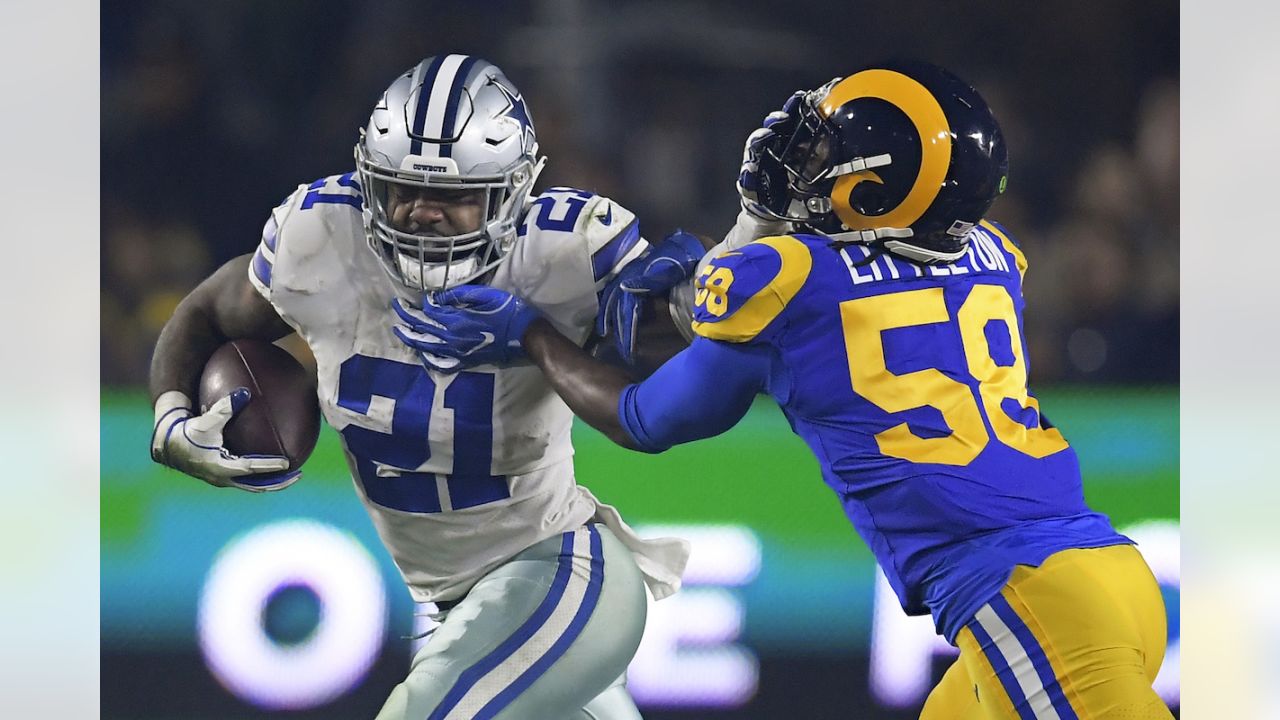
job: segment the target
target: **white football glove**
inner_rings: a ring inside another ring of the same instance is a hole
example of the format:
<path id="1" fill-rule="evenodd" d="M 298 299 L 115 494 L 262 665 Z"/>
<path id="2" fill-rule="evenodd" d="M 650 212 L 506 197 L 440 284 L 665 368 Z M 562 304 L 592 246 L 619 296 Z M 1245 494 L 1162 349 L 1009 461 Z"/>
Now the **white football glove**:
<path id="1" fill-rule="evenodd" d="M 193 415 L 191 400 L 181 391 L 168 391 L 158 398 L 155 407 L 155 422 L 151 442 L 151 454 L 154 461 L 185 473 L 218 487 L 233 487 L 252 492 L 265 492 L 285 489 L 300 477 L 300 470 L 288 471 L 289 459 L 281 456 L 235 456 L 223 447 L 223 429 L 233 416 L 249 402 L 250 394 L 246 388 L 239 388 L 216 402 L 202 415 Z"/>
<path id="2" fill-rule="evenodd" d="M 736 185 L 742 208 L 753 216 L 766 221 L 777 221 L 777 215 L 765 207 L 758 195 L 761 190 L 760 174 L 761 170 L 760 163 L 763 155 L 771 149 L 776 152 L 782 150 L 795 131 L 799 121 L 799 105 L 806 95 L 806 91 L 797 91 L 790 96 L 780 110 L 769 113 L 764 119 L 761 126 L 749 135 L 744 145 L 742 160 Z"/>

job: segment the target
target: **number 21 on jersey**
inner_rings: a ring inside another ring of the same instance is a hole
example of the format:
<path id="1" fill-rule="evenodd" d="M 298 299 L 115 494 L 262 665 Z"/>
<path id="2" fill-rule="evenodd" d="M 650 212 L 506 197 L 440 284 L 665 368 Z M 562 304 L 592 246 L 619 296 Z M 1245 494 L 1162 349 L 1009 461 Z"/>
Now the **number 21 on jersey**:
<path id="1" fill-rule="evenodd" d="M 429 427 L 438 386 L 420 365 L 356 354 L 343 362 L 339 372 L 338 406 L 367 416 L 376 399 L 394 402 L 390 433 L 349 424 L 340 431 L 356 464 L 358 478 L 369 499 L 385 507 L 408 512 L 433 513 L 476 506 L 511 497 L 506 476 L 492 475 L 494 374 L 474 372 L 459 372 L 444 390 L 441 406 L 453 414 L 452 472 L 448 475 L 413 471 L 431 458 Z"/>
<path id="2" fill-rule="evenodd" d="M 1016 313 L 1009 291 L 1001 285 L 974 284 L 956 315 L 968 371 L 978 384 L 977 400 L 971 387 L 934 368 L 895 375 L 886 368 L 882 332 L 891 329 L 951 321 L 942 288 L 930 288 L 865 297 L 839 304 L 853 390 L 886 412 L 898 413 L 928 405 L 939 411 L 953 432 L 945 437 L 925 438 L 913 434 L 905 421 L 874 436 L 883 454 L 915 462 L 965 466 L 974 460 L 991 440 L 984 417 L 1000 443 L 1034 458 L 1042 458 L 1069 447 L 1059 430 L 1036 423 L 1030 428 L 1009 415 L 1005 408 L 1015 404 L 1018 411 L 1034 410 L 1039 421 L 1039 403 L 1027 393 L 1027 370 Z M 990 321 L 1006 324 L 1014 359 L 1011 365 L 998 364 L 993 358 L 985 330 Z"/>

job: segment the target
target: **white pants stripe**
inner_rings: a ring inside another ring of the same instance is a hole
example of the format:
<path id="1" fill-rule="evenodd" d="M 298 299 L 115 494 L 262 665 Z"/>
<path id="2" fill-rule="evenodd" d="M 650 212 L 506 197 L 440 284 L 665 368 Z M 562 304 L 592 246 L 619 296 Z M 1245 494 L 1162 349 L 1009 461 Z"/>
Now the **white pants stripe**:
<path id="1" fill-rule="evenodd" d="M 444 716 L 445 720 L 471 720 L 502 692 L 515 683 L 540 659 L 565 632 L 582 607 L 592 576 L 592 561 L 591 534 L 587 527 L 574 531 L 568 580 L 560 597 L 549 617 L 508 657 L 475 681 L 453 708 Z"/>
<path id="2" fill-rule="evenodd" d="M 989 635 L 1012 672 L 1021 690 L 1037 720 L 1061 720 L 1027 652 L 1012 631 L 998 615 L 991 605 L 987 604 L 978 611 L 975 618 L 984 631 Z"/>

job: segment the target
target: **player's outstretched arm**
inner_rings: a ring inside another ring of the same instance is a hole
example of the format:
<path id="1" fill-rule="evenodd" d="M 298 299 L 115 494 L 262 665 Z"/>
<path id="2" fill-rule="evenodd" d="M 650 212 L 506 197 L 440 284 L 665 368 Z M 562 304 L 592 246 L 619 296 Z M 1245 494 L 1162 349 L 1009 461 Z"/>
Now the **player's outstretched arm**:
<path id="1" fill-rule="evenodd" d="M 699 338 L 660 367 L 643 382 L 632 384 L 622 370 L 593 359 L 548 324 L 540 321 L 531 324 L 523 339 L 524 352 L 540 367 L 551 385 L 579 417 L 623 447 L 656 454 L 674 445 L 711 437 L 727 431 L 744 416 L 756 395 L 766 386 L 770 362 L 769 349 L 735 345 Z"/>
<path id="2" fill-rule="evenodd" d="M 240 389 L 214 403 L 208 410 L 200 415 L 194 405 L 200 373 L 216 349 L 232 338 L 278 339 L 292 331 L 266 300 L 254 289 L 248 278 L 250 254 L 229 261 L 184 298 L 162 331 L 153 354 L 149 385 L 155 409 L 155 422 L 150 445 L 153 460 L 220 487 L 233 486 L 255 492 L 283 489 L 300 477 L 298 471 L 286 472 L 290 462 L 284 457 L 236 457 L 222 447 L 222 428 L 250 400 L 248 389 Z M 256 475 L 252 485 L 236 481 L 246 475 Z"/>
<path id="3" fill-rule="evenodd" d="M 545 320 L 539 319 L 531 323 L 523 338 L 523 346 L 526 353 L 540 368 L 550 384 L 577 416 L 621 446 L 633 449 L 641 449 L 633 437 L 623 428 L 618 415 L 619 398 L 631 381 L 629 374 L 620 367 L 594 359 L 561 334 Z"/>
<path id="4" fill-rule="evenodd" d="M 632 384 L 625 369 L 595 359 L 564 336 L 519 297 L 490 286 L 464 285 L 433 294 L 420 310 L 395 305 L 401 321 L 392 331 L 406 344 L 419 352 L 425 365 L 448 374 L 484 364 L 507 364 L 520 357 L 528 357 L 542 370 L 548 382 L 577 415 L 622 447 L 658 453 L 673 445 L 721 434 L 744 416 L 755 396 L 768 384 L 773 350 L 766 346 L 738 345 L 699 337 L 640 384 Z"/>

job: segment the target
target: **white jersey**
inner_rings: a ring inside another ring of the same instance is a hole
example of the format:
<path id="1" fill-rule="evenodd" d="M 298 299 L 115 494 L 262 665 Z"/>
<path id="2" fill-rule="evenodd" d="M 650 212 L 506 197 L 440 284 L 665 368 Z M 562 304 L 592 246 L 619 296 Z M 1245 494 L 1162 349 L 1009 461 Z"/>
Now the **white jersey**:
<path id="1" fill-rule="evenodd" d="M 675 592 L 687 553 L 684 541 L 646 543 L 634 537 L 611 509 L 575 483 L 570 434 L 573 414 L 533 365 L 507 367 L 485 366 L 448 376 L 429 370 L 390 331 L 397 319 L 390 302 L 397 296 L 419 303 L 391 280 L 366 242 L 361 220 L 359 184 L 348 173 L 299 187 L 271 216 L 250 267 L 251 282 L 308 344 L 317 361 L 319 402 L 327 422 L 340 433 L 357 492 L 417 602 L 460 598 L 480 576 L 533 544 L 596 519 L 611 525 L 634 551 L 656 597 Z M 566 336 L 581 344 L 590 336 L 598 307 L 597 293 L 620 268 L 646 250 L 634 214 L 608 198 L 569 188 L 552 188 L 529 202 L 514 248 L 488 284 L 522 296 Z"/>

